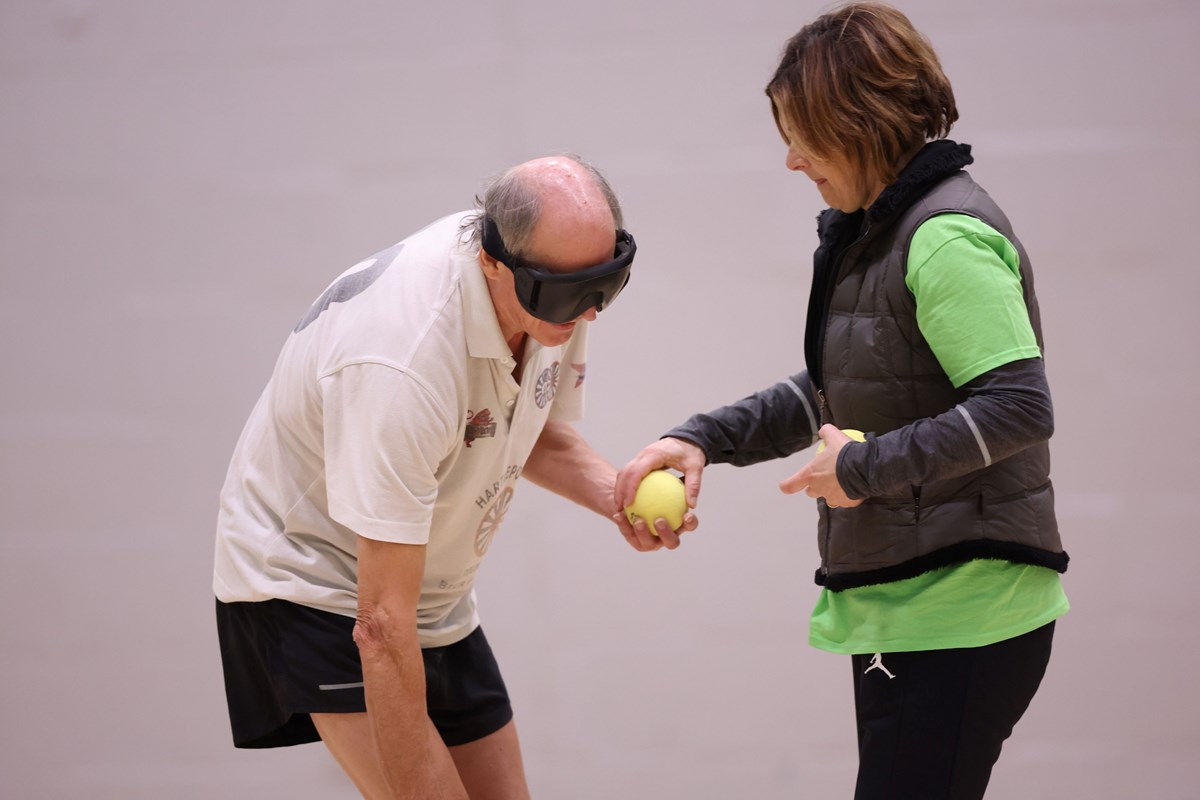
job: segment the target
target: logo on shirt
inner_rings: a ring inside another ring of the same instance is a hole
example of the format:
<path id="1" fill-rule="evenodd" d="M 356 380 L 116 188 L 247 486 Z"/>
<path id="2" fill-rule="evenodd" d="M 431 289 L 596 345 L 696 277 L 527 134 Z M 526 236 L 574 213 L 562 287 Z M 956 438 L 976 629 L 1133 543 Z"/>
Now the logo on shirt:
<path id="1" fill-rule="evenodd" d="M 475 553 L 480 559 L 484 556 L 489 548 L 495 534 L 498 530 L 511 503 L 514 491 L 512 487 L 508 485 L 500 494 L 493 505 L 489 508 L 480 524 L 475 536 Z"/>
<path id="2" fill-rule="evenodd" d="M 497 428 L 497 423 L 493 421 L 490 409 L 485 409 L 474 413 L 468 411 L 468 421 L 466 426 L 464 440 L 467 447 L 471 447 L 473 442 L 477 438 L 486 438 L 495 436 Z"/>
<path id="3" fill-rule="evenodd" d="M 536 382 L 534 398 L 538 408 L 543 408 L 554 399 L 557 390 L 560 372 L 560 363 L 556 361 L 540 373 Z"/>
<path id="4" fill-rule="evenodd" d="M 369 259 L 371 263 L 365 267 L 340 278 L 321 295 L 294 329 L 293 333 L 299 333 L 312 323 L 334 303 L 343 303 L 352 299 L 366 290 L 378 279 L 394 260 L 404 247 L 405 243 L 401 242 Z"/>
<path id="5" fill-rule="evenodd" d="M 572 363 L 571 366 L 578 374 L 577 378 L 574 385 L 574 388 L 578 388 L 584 383 L 586 370 L 586 363 Z"/>

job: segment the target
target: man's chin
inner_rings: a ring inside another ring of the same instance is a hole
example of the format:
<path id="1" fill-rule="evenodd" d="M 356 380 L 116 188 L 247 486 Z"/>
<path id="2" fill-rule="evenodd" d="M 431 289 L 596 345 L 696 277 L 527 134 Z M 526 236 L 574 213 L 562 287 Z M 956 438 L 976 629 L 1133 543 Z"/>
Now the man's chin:
<path id="1" fill-rule="evenodd" d="M 548 347 L 561 345 L 567 342 L 570 338 L 574 330 L 575 324 L 571 323 L 564 325 L 559 325 L 551 323 L 544 323 L 539 326 L 534 338 L 541 344 Z"/>

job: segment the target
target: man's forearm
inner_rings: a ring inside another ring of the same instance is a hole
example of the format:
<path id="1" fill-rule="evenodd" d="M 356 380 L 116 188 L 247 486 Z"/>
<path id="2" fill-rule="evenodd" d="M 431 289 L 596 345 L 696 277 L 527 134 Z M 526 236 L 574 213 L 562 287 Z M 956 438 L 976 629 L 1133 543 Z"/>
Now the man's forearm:
<path id="1" fill-rule="evenodd" d="M 605 516 L 609 516 L 616 510 L 613 492 L 616 475 L 616 469 L 596 452 L 569 423 L 551 422 L 546 425 L 527 461 L 522 474 L 534 483 L 544 488 Z"/>
<path id="2" fill-rule="evenodd" d="M 429 719 L 426 708 L 424 667 L 415 627 L 410 630 L 392 627 L 382 614 L 364 616 L 361 612 L 355 634 L 362 662 L 367 709 L 372 728 L 378 758 L 389 786 L 397 798 L 424 800 L 428 798 L 466 800 L 466 792 L 453 769 L 450 757 Z"/>

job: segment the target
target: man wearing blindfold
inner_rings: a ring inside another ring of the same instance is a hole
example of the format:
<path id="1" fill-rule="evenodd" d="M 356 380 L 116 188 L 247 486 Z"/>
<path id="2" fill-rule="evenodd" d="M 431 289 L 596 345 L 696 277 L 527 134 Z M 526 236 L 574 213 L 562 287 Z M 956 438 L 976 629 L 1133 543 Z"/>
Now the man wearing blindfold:
<path id="1" fill-rule="evenodd" d="M 628 283 L 635 250 L 613 191 L 596 169 L 573 157 L 549 157 L 517 165 L 490 183 L 471 211 L 448 216 L 348 270 L 333 282 L 296 325 L 236 447 L 221 498 L 213 581 L 233 738 L 237 747 L 277 747 L 322 739 L 365 797 L 529 797 L 505 684 L 479 624 L 473 589 L 475 571 L 496 536 L 520 476 L 615 520 L 626 540 L 639 551 L 678 546 L 678 533 L 696 526 L 690 513 L 677 533 L 659 521 L 660 539 L 632 528 L 614 506 L 615 471 L 569 424 L 582 414 L 588 326 Z"/>

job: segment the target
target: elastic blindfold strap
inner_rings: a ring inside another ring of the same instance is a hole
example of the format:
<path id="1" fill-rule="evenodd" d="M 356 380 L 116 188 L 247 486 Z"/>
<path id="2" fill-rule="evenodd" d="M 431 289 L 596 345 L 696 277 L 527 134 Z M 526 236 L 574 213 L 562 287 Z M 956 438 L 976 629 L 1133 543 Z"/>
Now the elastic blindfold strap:
<path id="1" fill-rule="evenodd" d="M 481 244 L 485 252 L 494 259 L 503 263 L 512 269 L 516 266 L 513 262 L 513 257 L 506 247 L 493 218 L 488 215 L 484 215 L 484 220 Z"/>

